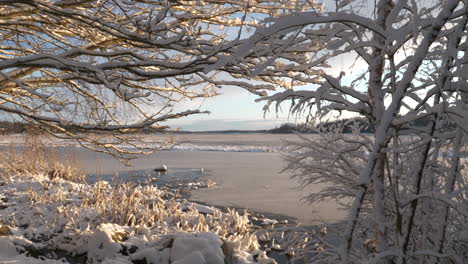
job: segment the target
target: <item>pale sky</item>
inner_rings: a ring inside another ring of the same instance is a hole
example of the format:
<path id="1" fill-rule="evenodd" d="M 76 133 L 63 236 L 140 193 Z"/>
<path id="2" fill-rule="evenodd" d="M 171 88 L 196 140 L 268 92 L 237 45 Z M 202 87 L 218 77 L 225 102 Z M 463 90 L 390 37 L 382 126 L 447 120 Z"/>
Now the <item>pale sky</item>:
<path id="1" fill-rule="evenodd" d="M 287 122 L 293 123 L 296 122 L 303 122 L 303 119 L 294 116 L 288 118 L 288 110 L 285 103 L 282 112 L 278 113 L 273 112 L 267 113 L 265 116 L 263 110 L 264 102 L 256 103 L 255 100 L 258 96 L 250 93 L 243 89 L 238 87 L 227 87 L 217 90 L 221 95 L 203 100 L 199 99 L 191 101 L 185 101 L 178 105 L 177 110 L 183 111 L 197 109 L 211 111 L 210 115 L 198 115 L 171 121 L 166 124 L 171 126 L 172 129 L 177 129 L 193 131 L 236 130 L 249 130 L 270 129 Z M 342 71 L 349 72 L 352 66 L 357 70 L 361 70 L 365 65 L 353 65 L 354 57 L 344 57 L 334 63 L 331 71 L 338 73 Z M 324 0 L 328 10 L 333 9 L 336 1 L 330 0 Z M 367 7 L 363 9 L 368 9 L 371 7 Z"/>
<path id="2" fill-rule="evenodd" d="M 265 102 L 254 102 L 259 96 L 250 93 L 242 88 L 229 86 L 218 90 L 221 95 L 205 99 L 187 100 L 179 104 L 177 109 L 181 111 L 197 109 L 210 111 L 210 114 L 203 114 L 179 119 L 166 123 L 174 129 L 178 129 L 190 131 L 240 130 L 253 130 L 270 129 L 278 126 L 284 123 L 289 123 L 304 122 L 304 117 L 289 116 L 288 108 L 288 104 L 283 103 L 280 113 L 275 112 L 273 105 L 268 113 L 264 113 L 263 109 Z M 354 72 L 362 70 L 365 65 L 360 63 L 353 65 L 354 61 L 354 57 L 340 59 L 334 63 L 333 68 L 327 71 L 329 74 L 338 75 L 342 70 L 346 70 L 350 78 Z M 345 83 L 348 78 L 345 76 L 343 80 Z M 279 88 L 277 92 L 282 91 Z"/>
<path id="3" fill-rule="evenodd" d="M 206 110 L 212 112 L 208 114 L 197 115 L 175 120 L 167 124 L 175 128 L 179 128 L 183 130 L 197 131 L 206 130 L 250 130 L 269 129 L 279 125 L 288 121 L 288 109 L 284 109 L 283 113 L 278 113 L 278 117 L 274 112 L 267 113 L 264 119 L 264 114 L 263 110 L 264 103 L 257 103 L 253 101 L 259 96 L 250 93 L 241 88 L 229 86 L 219 90 L 221 95 L 211 98 L 188 101 L 183 102 L 179 107 L 180 110 L 195 109 Z M 289 122 L 294 122 L 294 118 L 290 118 Z"/>

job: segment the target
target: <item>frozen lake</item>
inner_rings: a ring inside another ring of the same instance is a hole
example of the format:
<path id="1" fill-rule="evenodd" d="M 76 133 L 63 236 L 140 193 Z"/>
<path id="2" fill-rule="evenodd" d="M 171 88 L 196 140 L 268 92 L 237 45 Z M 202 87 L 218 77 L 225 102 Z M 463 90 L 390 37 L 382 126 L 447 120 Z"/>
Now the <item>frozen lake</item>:
<path id="1" fill-rule="evenodd" d="M 306 224 L 312 224 L 323 221 L 327 222 L 340 220 L 344 217 L 344 213 L 338 210 L 336 203 L 330 202 L 310 205 L 305 203 L 300 199 L 313 189 L 317 190 L 321 186 L 312 186 L 308 189 L 303 191 L 297 190 L 298 185 L 296 181 L 289 179 L 289 175 L 281 172 L 285 165 L 278 151 L 283 143 L 282 139 L 294 139 L 295 135 L 271 134 L 184 134 L 182 135 L 173 135 L 175 141 L 179 143 L 174 150 L 160 151 L 154 154 L 142 157 L 133 161 L 133 167 L 127 167 L 111 157 L 100 153 L 96 153 L 61 141 L 54 143 L 59 146 L 61 159 L 71 159 L 87 173 L 97 175 L 111 175 L 117 172 L 121 174 L 130 174 L 134 171 L 149 171 L 164 164 L 175 172 L 185 174 L 191 171 L 200 174 L 200 169 L 203 168 L 203 176 L 211 179 L 216 182 L 217 186 L 213 188 L 192 190 L 190 199 L 218 206 L 244 208 L 254 211 L 281 215 L 296 218 L 299 223 Z M 151 135 L 146 135 L 143 140 L 149 144 L 161 140 L 161 136 Z M 14 139 L 8 142 L 19 140 L 20 136 Z"/>

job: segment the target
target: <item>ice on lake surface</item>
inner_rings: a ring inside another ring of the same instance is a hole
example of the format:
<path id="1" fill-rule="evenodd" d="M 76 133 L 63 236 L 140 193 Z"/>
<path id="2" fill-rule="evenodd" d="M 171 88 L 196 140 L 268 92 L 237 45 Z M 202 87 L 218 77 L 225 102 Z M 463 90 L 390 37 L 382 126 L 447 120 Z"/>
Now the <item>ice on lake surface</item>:
<path id="1" fill-rule="evenodd" d="M 134 170 L 103 174 L 89 173 L 86 176 L 86 181 L 91 184 L 95 183 L 99 180 L 103 180 L 108 182 L 111 184 L 127 183 L 146 184 L 152 184 L 161 187 L 167 185 L 185 184 L 196 181 L 202 176 L 208 174 L 199 168 L 171 168 L 164 172 L 159 172 L 152 169 Z"/>

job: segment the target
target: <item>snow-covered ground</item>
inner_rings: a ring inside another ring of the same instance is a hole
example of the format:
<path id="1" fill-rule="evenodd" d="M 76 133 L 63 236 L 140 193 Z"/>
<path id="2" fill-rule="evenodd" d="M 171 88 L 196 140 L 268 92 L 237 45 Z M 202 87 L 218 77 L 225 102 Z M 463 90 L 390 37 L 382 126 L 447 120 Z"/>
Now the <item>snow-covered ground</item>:
<path id="1" fill-rule="evenodd" d="M 59 178 L 51 179 L 42 175 L 24 175 L 4 176 L 0 180 L 0 263 L 79 263 L 86 259 L 88 263 L 117 263 L 121 264 L 142 261 L 146 263 L 200 264 L 249 263 L 276 263 L 260 249 L 257 237 L 247 214 L 241 215 L 233 210 L 222 212 L 215 208 L 195 204 L 179 199 L 171 192 L 157 189 L 153 186 L 140 186 L 128 185 L 112 186 L 106 182 L 101 181 L 91 185 L 67 181 Z"/>

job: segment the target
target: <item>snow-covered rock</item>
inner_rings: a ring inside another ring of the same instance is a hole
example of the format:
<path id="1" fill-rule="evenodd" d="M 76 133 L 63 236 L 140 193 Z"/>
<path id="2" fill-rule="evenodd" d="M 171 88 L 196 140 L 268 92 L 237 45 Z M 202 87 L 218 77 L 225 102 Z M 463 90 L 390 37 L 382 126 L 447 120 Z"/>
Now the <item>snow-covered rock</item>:
<path id="1" fill-rule="evenodd" d="M 107 259 L 113 259 L 117 257 L 122 249 L 122 246 L 116 241 L 116 235 L 126 232 L 123 228 L 121 228 L 117 225 L 113 224 L 109 224 L 101 224 L 94 233 L 91 234 L 88 240 L 86 249 L 87 253 L 88 260 L 93 263 L 101 262 Z"/>
<path id="2" fill-rule="evenodd" d="M 190 202 L 185 202 L 181 204 L 181 209 L 184 211 L 188 210 L 195 209 L 199 212 L 205 214 L 210 214 L 210 215 L 214 214 L 215 211 L 219 211 L 220 210 L 213 207 L 202 205 Z"/>
<path id="3" fill-rule="evenodd" d="M 170 253 L 171 249 L 169 248 L 162 249 L 152 248 L 146 248 L 144 249 L 139 251 L 132 255 L 131 254 L 131 258 L 133 261 L 140 260 L 145 260 L 147 264 L 168 264 L 170 260 Z"/>
<path id="4" fill-rule="evenodd" d="M 263 218 L 262 220 L 261 218 L 261 224 L 264 225 L 274 225 L 278 223 L 278 221 L 274 219 Z"/>
<path id="5" fill-rule="evenodd" d="M 6 237 L 0 237 L 0 259 L 4 259 L 14 257 L 18 255 L 18 253 L 16 249 L 16 247 L 10 240 L 5 238 Z"/>
<path id="6" fill-rule="evenodd" d="M 9 238 L 5 237 L 0 237 L 0 264 L 49 264 L 47 263 L 54 264 L 63 264 L 68 262 L 62 259 L 62 260 L 45 259 L 40 259 L 26 256 L 25 254 L 20 254 L 17 249 L 17 247 Z"/>
<path id="7" fill-rule="evenodd" d="M 220 238 L 216 235 L 209 232 L 203 233 L 180 233 L 176 234 L 171 251 L 170 259 L 172 264 L 224 264 L 224 255 L 221 246 L 223 244 Z"/>
<path id="8" fill-rule="evenodd" d="M 154 171 L 161 172 L 166 172 L 168 169 L 166 165 L 161 165 L 161 166 L 154 169 Z"/>

